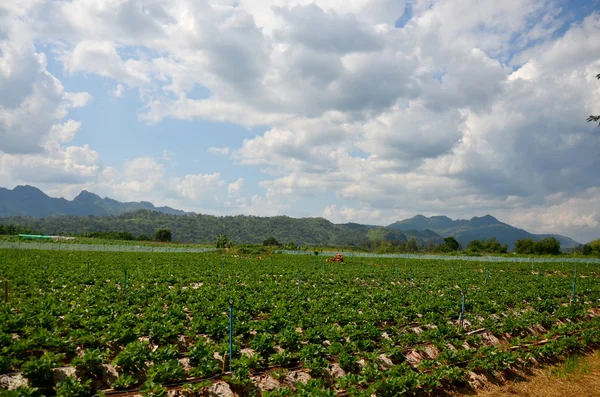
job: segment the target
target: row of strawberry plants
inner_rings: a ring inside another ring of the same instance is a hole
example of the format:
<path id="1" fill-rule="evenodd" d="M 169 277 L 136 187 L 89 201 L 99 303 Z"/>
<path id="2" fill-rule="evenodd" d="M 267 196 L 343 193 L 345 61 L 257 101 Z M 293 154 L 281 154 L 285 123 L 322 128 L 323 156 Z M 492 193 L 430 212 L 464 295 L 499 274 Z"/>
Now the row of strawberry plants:
<path id="1" fill-rule="evenodd" d="M 120 372 L 116 387 L 126 388 L 145 382 L 159 383 L 215 374 L 222 370 L 213 353 L 227 353 L 228 320 L 225 310 L 229 295 L 235 300 L 234 329 L 235 345 L 234 362 L 239 369 L 256 370 L 271 365 L 301 364 L 319 374 L 332 357 L 352 369 L 353 361 L 384 352 L 400 364 L 404 361 L 399 352 L 412 346 L 432 344 L 444 353 L 445 345 L 461 346 L 465 341 L 475 346 L 482 344 L 475 336 L 467 336 L 453 324 L 458 316 L 462 293 L 467 295 L 467 319 L 475 326 L 484 326 L 497 336 L 509 333 L 516 337 L 526 337 L 529 327 L 540 325 L 547 330 L 562 320 L 581 321 L 586 308 L 597 301 L 599 292 L 595 285 L 596 270 L 589 266 L 579 268 L 580 293 L 578 306 L 569 307 L 570 268 L 559 265 L 546 266 L 543 277 L 532 274 L 527 265 L 496 265 L 486 285 L 481 264 L 473 263 L 452 266 L 435 261 L 403 263 L 398 267 L 391 261 L 375 264 L 359 259 L 343 265 L 322 264 L 305 258 L 278 256 L 275 260 L 258 261 L 247 258 L 222 258 L 216 255 L 119 254 L 101 253 L 28 253 L 9 251 L 3 257 L 3 274 L 11 280 L 11 302 L 3 308 L 0 338 L 3 371 L 20 371 L 34 380 L 51 381 L 27 371 L 27 367 L 69 364 L 73 366 L 86 357 L 96 357 L 98 365 L 112 362 Z M 178 359 L 189 356 L 191 368 L 185 369 Z M 240 353 L 243 348 L 253 349 L 252 357 Z M 94 379 L 82 369 L 84 378 Z M 128 277 L 127 287 L 123 277 L 126 270 Z"/>

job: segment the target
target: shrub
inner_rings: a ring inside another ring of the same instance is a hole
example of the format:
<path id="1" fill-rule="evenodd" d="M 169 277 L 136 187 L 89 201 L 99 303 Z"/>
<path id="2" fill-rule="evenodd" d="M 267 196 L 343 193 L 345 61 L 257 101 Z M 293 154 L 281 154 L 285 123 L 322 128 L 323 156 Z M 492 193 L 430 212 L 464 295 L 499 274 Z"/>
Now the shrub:
<path id="1" fill-rule="evenodd" d="M 157 229 L 154 234 L 154 238 L 156 241 L 167 242 L 172 240 L 172 234 L 170 229 Z"/>
<path id="2" fill-rule="evenodd" d="M 266 246 L 279 246 L 280 244 L 276 238 L 274 237 L 269 237 L 263 241 L 263 245 Z"/>

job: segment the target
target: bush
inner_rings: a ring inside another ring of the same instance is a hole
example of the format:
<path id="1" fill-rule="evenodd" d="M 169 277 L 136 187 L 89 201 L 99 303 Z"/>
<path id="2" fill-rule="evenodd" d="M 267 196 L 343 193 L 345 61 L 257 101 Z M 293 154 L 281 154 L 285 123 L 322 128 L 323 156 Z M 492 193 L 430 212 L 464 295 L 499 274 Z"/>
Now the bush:
<path id="1" fill-rule="evenodd" d="M 172 234 L 170 229 L 157 229 L 154 234 L 154 240 L 162 242 L 167 242 L 172 240 Z"/>
<path id="2" fill-rule="evenodd" d="M 556 255 L 560 254 L 560 244 L 558 240 L 554 237 L 547 237 L 537 241 L 537 242 L 531 239 L 522 239 L 515 242 L 515 253 L 522 254 L 531 254 L 546 255 L 544 254 Z"/>
<path id="3" fill-rule="evenodd" d="M 482 241 L 480 240 L 472 240 L 467 246 L 466 250 L 471 253 L 508 253 L 508 247 L 506 244 L 502 244 L 494 237 L 490 239 Z"/>
<path id="4" fill-rule="evenodd" d="M 263 245 L 266 246 L 279 246 L 280 244 L 276 238 L 274 237 L 269 237 L 263 241 Z"/>
<path id="5" fill-rule="evenodd" d="M 446 253 L 460 251 L 462 248 L 460 244 L 454 237 L 451 236 L 449 237 L 444 238 L 444 243 L 441 244 L 434 249 L 434 251 L 438 252 L 442 252 Z"/>
<path id="6" fill-rule="evenodd" d="M 226 235 L 219 234 L 216 238 L 216 248 L 230 248 L 234 245 L 233 244 Z"/>
<path id="7" fill-rule="evenodd" d="M 515 253 L 520 254 L 535 254 L 536 252 L 536 247 L 535 249 L 536 244 L 534 240 L 532 239 L 520 239 L 515 242 L 515 250 L 514 248 Z"/>
<path id="8" fill-rule="evenodd" d="M 556 255 L 560 254 L 560 243 L 556 238 L 552 237 L 546 237 L 536 242 L 536 254 L 547 254 Z"/>

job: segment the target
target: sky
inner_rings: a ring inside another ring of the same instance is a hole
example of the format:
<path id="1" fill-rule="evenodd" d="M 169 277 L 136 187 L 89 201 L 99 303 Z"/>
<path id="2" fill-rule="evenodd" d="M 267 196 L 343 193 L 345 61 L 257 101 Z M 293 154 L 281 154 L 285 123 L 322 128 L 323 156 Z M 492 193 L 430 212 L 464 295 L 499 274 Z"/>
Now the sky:
<path id="1" fill-rule="evenodd" d="M 467 218 L 488 214 L 532 232 L 566 234 L 584 243 L 600 236 L 600 128 L 585 119 L 600 110 L 600 6 L 600 0 L 412 0 L 71 0 L 4 0 L 0 2 L 0 186 L 33 185 L 51 195 L 73 199 L 82 189 L 123 201 L 147 201 L 189 211 L 220 215 L 230 214 L 320 216 L 337 223 L 354 222 L 385 225 L 419 214 Z"/>

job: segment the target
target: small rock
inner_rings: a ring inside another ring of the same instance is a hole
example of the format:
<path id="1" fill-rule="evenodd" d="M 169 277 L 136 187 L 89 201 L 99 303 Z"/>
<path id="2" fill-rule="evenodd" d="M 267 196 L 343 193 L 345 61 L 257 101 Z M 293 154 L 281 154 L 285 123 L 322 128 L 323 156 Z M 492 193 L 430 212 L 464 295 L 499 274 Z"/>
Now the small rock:
<path id="1" fill-rule="evenodd" d="M 378 360 L 383 368 L 384 369 L 386 369 L 391 367 L 394 365 L 390 358 L 388 357 L 384 354 L 380 354 L 378 357 Z"/>
<path id="2" fill-rule="evenodd" d="M 28 386 L 28 380 L 19 373 L 14 375 L 0 375 L 0 389 L 14 390 L 21 386 L 25 387 Z"/>
<path id="3" fill-rule="evenodd" d="M 53 379 L 54 383 L 58 383 L 62 381 L 66 380 L 67 377 L 76 377 L 76 369 L 77 368 L 68 366 L 66 367 L 61 367 L 55 368 L 52 370 L 53 374 Z"/>
<path id="4" fill-rule="evenodd" d="M 332 364 L 328 371 L 331 377 L 331 378 L 335 379 L 343 377 L 346 373 L 337 363 L 333 363 L 335 364 Z"/>
<path id="5" fill-rule="evenodd" d="M 439 351 L 436 347 L 436 346 L 430 344 L 425 347 L 424 352 L 427 357 L 432 360 L 436 359 L 439 355 Z"/>
<path id="6" fill-rule="evenodd" d="M 423 358 L 420 353 L 415 350 L 412 350 L 405 356 L 410 365 L 416 368 L 423 359 Z"/>
<path id="7" fill-rule="evenodd" d="M 112 387 L 113 383 L 116 381 L 119 376 L 118 372 L 114 366 L 110 364 L 104 364 L 102 365 L 103 371 L 102 378 L 102 382 L 108 386 L 106 387 Z"/>
<path id="8" fill-rule="evenodd" d="M 492 334 L 488 332 L 486 332 L 481 335 L 483 340 L 486 345 L 493 345 L 495 346 L 501 344 L 498 338 L 497 338 Z"/>
<path id="9" fill-rule="evenodd" d="M 488 381 L 486 377 L 482 375 L 474 373 L 475 372 L 469 372 L 468 376 L 469 380 L 469 383 L 473 389 L 477 390 L 485 388 L 488 383 Z"/>
<path id="10" fill-rule="evenodd" d="M 208 388 L 208 392 L 209 396 L 214 397 L 235 397 L 235 396 L 230 387 L 226 382 L 220 381 L 213 384 L 213 385 Z"/>
<path id="11" fill-rule="evenodd" d="M 292 386 L 299 382 L 303 383 L 307 383 L 311 378 L 311 376 L 307 373 L 303 371 L 299 370 L 297 371 L 291 371 L 286 374 L 285 379 L 285 383 Z"/>
<path id="12" fill-rule="evenodd" d="M 240 353 L 243 354 L 247 355 L 249 357 L 253 357 L 256 353 L 253 349 L 249 348 L 245 348 L 240 350 Z"/>
<path id="13" fill-rule="evenodd" d="M 262 391 L 271 391 L 281 387 L 281 386 L 280 382 L 279 382 L 270 376 L 267 375 L 259 377 L 253 378 L 255 385 Z"/>
<path id="14" fill-rule="evenodd" d="M 178 360 L 182 365 L 185 371 L 188 372 L 189 372 L 191 368 L 190 361 L 189 357 L 179 358 Z"/>

